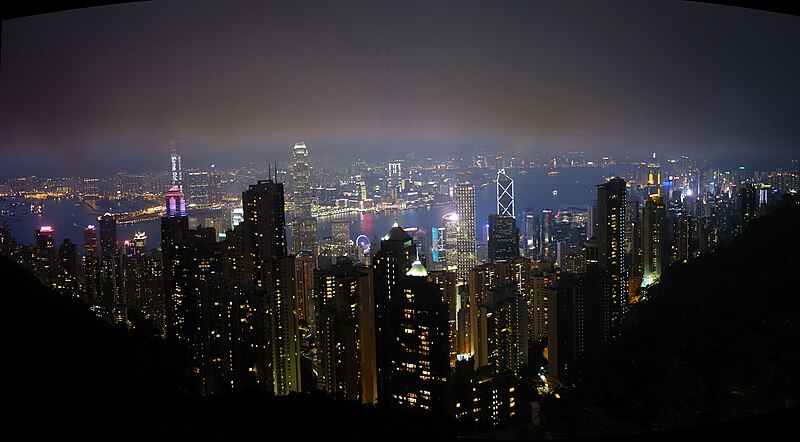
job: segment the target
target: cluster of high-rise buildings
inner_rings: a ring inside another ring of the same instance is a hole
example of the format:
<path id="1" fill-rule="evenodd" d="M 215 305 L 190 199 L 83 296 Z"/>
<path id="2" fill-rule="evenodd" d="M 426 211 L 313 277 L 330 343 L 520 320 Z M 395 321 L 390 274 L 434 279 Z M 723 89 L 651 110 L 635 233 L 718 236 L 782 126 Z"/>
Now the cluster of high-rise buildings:
<path id="1" fill-rule="evenodd" d="M 456 209 L 430 230 L 393 224 L 374 247 L 367 238 L 352 241 L 347 219 L 332 222 L 330 237 L 319 238 L 313 206 L 317 204 L 307 146 L 301 142 L 294 145 L 288 191 L 276 168 L 269 168 L 268 178 L 255 180 L 241 194 L 241 205 L 220 229 L 189 225 L 180 154 L 171 154 L 171 183 L 165 195 L 159 247 L 148 251 L 144 234 L 118 242 L 115 215 L 105 214 L 85 230 L 84 255 L 67 239 L 57 249 L 52 226 L 38 229 L 34 246 L 21 246 L 12 241 L 9 224 L 0 225 L 0 251 L 30 269 L 46 285 L 87 302 L 96 313 L 114 324 L 137 324 L 127 313 L 135 309 L 188 351 L 199 390 L 207 394 L 258 391 L 284 395 L 291 392 L 321 390 L 342 399 L 440 411 L 473 428 L 491 428 L 530 418 L 535 384 L 543 391 L 579 379 L 581 363 L 617 336 L 632 304 L 647 298 L 648 287 L 658 282 L 670 265 L 684 263 L 725 243 L 767 208 L 774 198 L 773 183 L 784 175 L 712 173 L 705 177 L 696 170 L 665 178 L 655 156 L 640 176 L 612 177 L 596 186 L 597 200 L 588 207 L 526 209 L 517 213 L 511 168 L 499 168 L 496 177 L 496 212 L 488 216 L 484 235 L 486 256 L 478 256 L 475 184 L 465 179 L 450 179 L 436 194 L 449 194 Z M 385 187 L 368 186 L 357 161 L 352 170 L 353 193 L 362 203 L 373 197 L 393 204 L 418 186 L 403 170 L 403 161 L 391 161 L 385 171 Z M 778 183 L 783 191 L 795 184 Z M 479 158 L 481 169 L 490 160 Z"/>

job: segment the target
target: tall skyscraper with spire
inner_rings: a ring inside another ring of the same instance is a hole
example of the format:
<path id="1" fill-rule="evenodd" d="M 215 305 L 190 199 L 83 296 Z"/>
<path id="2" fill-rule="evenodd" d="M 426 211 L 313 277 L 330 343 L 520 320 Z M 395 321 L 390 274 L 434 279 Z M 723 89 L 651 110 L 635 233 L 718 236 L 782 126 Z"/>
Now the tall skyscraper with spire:
<path id="1" fill-rule="evenodd" d="M 458 228 L 456 246 L 456 256 L 457 274 L 459 282 L 466 282 L 468 279 L 469 272 L 476 264 L 475 193 L 474 185 L 468 182 L 464 182 L 456 185 L 455 190 L 455 196 L 456 212 L 458 216 Z"/>
<path id="2" fill-rule="evenodd" d="M 182 172 L 181 157 L 177 150 L 177 143 L 172 143 L 171 158 L 171 168 L 172 186 L 178 186 L 181 192 L 183 191 L 183 179 Z"/>
<path id="3" fill-rule="evenodd" d="M 661 179 L 660 166 L 656 158 L 656 154 L 654 151 L 653 155 L 652 160 L 648 165 L 648 179 L 647 183 L 648 195 L 652 195 L 654 194 L 661 195 L 661 187 L 662 183 Z"/>
<path id="4" fill-rule="evenodd" d="M 504 169 L 499 169 L 497 179 L 497 215 L 489 215 L 488 259 L 492 262 L 502 262 L 519 256 L 519 236 L 514 213 L 514 197 L 513 180 L 507 176 Z"/>
<path id="5" fill-rule="evenodd" d="M 292 196 L 294 207 L 292 225 L 293 253 L 298 254 L 304 252 L 314 255 L 316 251 L 316 235 L 317 225 L 316 218 L 312 216 L 311 203 L 310 168 L 308 161 L 308 149 L 303 141 L 294 144 L 293 153 L 292 174 L 293 184 L 293 191 Z"/>
<path id="6" fill-rule="evenodd" d="M 513 180 L 505 174 L 505 168 L 498 170 L 497 183 L 497 214 L 500 216 L 508 216 L 515 217 L 514 206 L 514 195 Z"/>

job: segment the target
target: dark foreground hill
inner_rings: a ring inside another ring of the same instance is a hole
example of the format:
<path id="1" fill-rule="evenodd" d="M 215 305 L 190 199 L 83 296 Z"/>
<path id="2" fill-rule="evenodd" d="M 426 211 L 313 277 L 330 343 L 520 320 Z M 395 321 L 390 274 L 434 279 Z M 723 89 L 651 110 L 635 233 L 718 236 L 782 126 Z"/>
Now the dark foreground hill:
<path id="1" fill-rule="evenodd" d="M 651 301 L 635 305 L 622 337 L 602 358 L 589 364 L 582 384 L 571 390 L 560 390 L 560 400 L 552 397 L 542 404 L 543 426 L 533 434 L 543 437 L 580 437 L 650 432 L 667 429 L 692 428 L 722 422 L 736 423 L 736 419 L 776 412 L 782 416 L 797 409 L 800 395 L 800 206 L 794 205 L 780 208 L 759 219 L 729 246 L 686 265 L 671 268 L 664 276 L 664 282 L 651 293 Z"/>
<path id="2" fill-rule="evenodd" d="M 10 410 L 4 419 L 7 433 L 47 437 L 80 436 L 129 439 L 175 437 L 224 439 L 265 438 L 284 435 L 325 438 L 442 436 L 448 431 L 449 422 L 445 417 L 386 410 L 356 403 L 337 401 L 322 394 L 299 394 L 278 398 L 262 395 L 248 395 L 208 398 L 199 396 L 192 388 L 187 359 L 180 349 L 159 338 L 111 325 L 99 319 L 82 302 L 67 298 L 41 285 L 36 278 L 0 255 L 0 320 L 3 324 L 2 361 L 5 382 L 3 398 Z"/>

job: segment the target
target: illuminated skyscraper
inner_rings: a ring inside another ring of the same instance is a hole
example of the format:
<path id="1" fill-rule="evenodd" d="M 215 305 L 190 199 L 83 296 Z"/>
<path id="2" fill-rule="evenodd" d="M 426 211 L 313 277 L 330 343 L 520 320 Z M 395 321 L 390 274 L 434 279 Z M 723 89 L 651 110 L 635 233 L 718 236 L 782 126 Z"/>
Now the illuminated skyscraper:
<path id="1" fill-rule="evenodd" d="M 183 192 L 183 179 L 181 161 L 181 157 L 177 150 L 173 142 L 173 147 L 171 153 L 171 171 L 172 185 L 178 187 L 181 192 Z"/>
<path id="2" fill-rule="evenodd" d="M 624 249 L 626 222 L 627 196 L 625 179 L 613 178 L 604 184 L 598 185 L 598 226 L 599 266 L 600 270 L 604 271 L 607 278 L 604 300 L 604 334 L 606 342 L 616 335 L 628 309 L 628 271 L 625 260 Z"/>
<path id="3" fill-rule="evenodd" d="M 510 216 L 496 215 L 489 215 L 489 228 L 488 257 L 490 262 L 503 262 L 519 256 L 518 236 L 518 229 L 514 218 Z"/>
<path id="4" fill-rule="evenodd" d="M 243 208 L 234 208 L 231 212 L 231 228 L 235 227 L 244 220 L 244 212 Z"/>
<path id="5" fill-rule="evenodd" d="M 169 191 L 166 198 L 166 216 L 162 217 L 161 228 L 161 242 L 165 299 L 165 327 L 167 337 L 178 341 L 188 347 L 192 341 L 193 333 L 186 317 L 192 311 L 187 298 L 191 276 L 189 267 L 191 258 L 188 252 L 188 237 L 189 233 L 188 220 L 184 211 L 178 210 L 183 202 L 183 195 L 178 186 L 174 185 Z"/>
<path id="6" fill-rule="evenodd" d="M 483 359 L 486 364 L 492 367 L 494 373 L 511 372 L 518 376 L 523 365 L 528 364 L 528 314 L 523 297 L 518 294 L 518 286 L 512 283 L 498 286 L 490 289 L 490 295 L 486 301 L 478 307 L 476 334 L 475 342 L 477 359 Z"/>
<path id="7" fill-rule="evenodd" d="M 401 167 L 402 163 L 399 161 L 389 162 L 387 170 L 388 174 L 387 179 L 387 187 L 388 195 L 393 199 L 397 199 L 402 191 L 402 174 Z"/>
<path id="8" fill-rule="evenodd" d="M 52 227 L 48 226 L 42 226 L 36 232 L 35 257 L 35 273 L 42 284 L 49 288 L 55 288 L 56 284 L 57 264 L 57 256 L 54 239 L 54 231 Z"/>
<path id="9" fill-rule="evenodd" d="M 187 172 L 188 192 L 188 199 L 192 204 L 203 205 L 207 205 L 212 203 L 211 175 L 208 171 L 198 170 L 191 170 Z"/>
<path id="10" fill-rule="evenodd" d="M 364 269 L 354 267 L 351 262 L 344 262 L 333 266 L 328 270 L 320 271 L 315 274 L 316 311 L 318 312 L 318 338 L 320 353 L 320 383 L 328 393 L 345 400 L 359 400 L 363 402 L 374 402 L 373 386 L 374 382 L 374 340 L 364 338 L 372 338 L 374 324 L 370 302 L 372 298 L 368 272 Z"/>
<path id="11" fill-rule="evenodd" d="M 166 194 L 166 218 L 177 218 L 186 216 L 186 203 L 184 195 L 182 191 L 178 185 L 173 185 Z"/>
<path id="12" fill-rule="evenodd" d="M 302 254 L 295 257 L 295 287 L 298 323 L 308 326 L 311 330 L 312 334 L 316 334 L 314 315 L 313 297 L 314 281 L 314 259 L 311 255 Z"/>
<path id="13" fill-rule="evenodd" d="M 85 301 L 90 304 L 99 303 L 101 299 L 100 272 L 100 264 L 98 242 L 96 229 L 94 225 L 89 225 L 84 232 L 85 257 L 84 258 L 84 280 L 83 284 L 85 295 Z"/>
<path id="14" fill-rule="evenodd" d="M 740 197 L 741 221 L 742 229 L 746 228 L 754 220 L 758 214 L 758 189 L 751 183 L 747 182 L 742 185 L 740 192 Z"/>
<path id="15" fill-rule="evenodd" d="M 332 233 L 331 235 L 335 240 L 342 241 L 352 242 L 350 235 L 350 221 L 346 220 L 336 220 L 331 222 L 331 229 Z"/>
<path id="16" fill-rule="evenodd" d="M 557 255 L 555 235 L 555 221 L 554 223 L 555 214 L 552 209 L 543 209 L 542 214 L 540 219 L 541 223 L 539 231 L 539 250 L 538 259 L 541 260 L 554 261 Z"/>
<path id="17" fill-rule="evenodd" d="M 525 256 L 535 258 L 539 242 L 538 239 L 538 234 L 539 228 L 538 217 L 533 208 L 529 208 L 524 211 L 524 221 L 525 249 Z"/>
<path id="18" fill-rule="evenodd" d="M 244 206 L 245 221 L 251 226 L 250 240 L 253 245 L 253 252 L 255 279 L 257 286 L 265 290 L 269 333 L 266 340 L 271 362 L 270 365 L 273 388 L 276 395 L 285 395 L 293 391 L 300 391 L 300 368 L 298 327 L 296 314 L 295 277 L 295 258 L 287 254 L 285 227 L 284 185 L 270 180 L 259 180 L 257 184 L 251 185 L 242 195 Z"/>
<path id="19" fill-rule="evenodd" d="M 648 164 L 648 180 L 647 182 L 648 196 L 654 194 L 661 195 L 661 187 L 662 183 L 660 170 L 660 166 L 656 159 L 656 155 L 654 152 L 653 155 L 652 162 Z"/>
<path id="20" fill-rule="evenodd" d="M 100 271 L 103 303 L 112 310 L 124 309 L 124 295 L 121 290 L 121 274 L 119 266 L 119 254 L 117 240 L 116 218 L 111 213 L 107 213 L 98 218 L 99 225 Z M 115 316 L 115 321 L 121 321 L 119 314 Z"/>
<path id="21" fill-rule="evenodd" d="M 64 240 L 58 251 L 58 273 L 56 279 L 57 290 L 71 297 L 78 297 L 78 257 L 76 245 L 68 239 Z"/>
<path id="22" fill-rule="evenodd" d="M 455 201 L 458 218 L 458 229 L 456 246 L 457 262 L 456 261 L 458 280 L 461 282 L 466 282 L 468 278 L 469 272 L 476 264 L 475 191 L 474 186 L 468 182 L 456 184 L 455 191 Z"/>
<path id="23" fill-rule="evenodd" d="M 431 231 L 431 264 L 428 266 L 433 266 L 437 268 L 442 268 L 442 264 L 446 262 L 445 249 L 446 230 L 442 227 L 433 227 Z"/>
<path id="24" fill-rule="evenodd" d="M 308 161 L 308 150 L 304 142 L 297 142 L 293 149 L 292 177 L 293 181 L 293 191 L 292 198 L 294 206 L 292 225 L 293 252 L 297 254 L 304 252 L 315 254 L 316 250 L 317 221 L 312 215 L 311 200 L 310 167 Z"/>
<path id="25" fill-rule="evenodd" d="M 649 285 L 659 281 L 663 271 L 666 267 L 668 263 L 667 258 L 667 226 L 666 209 L 662 198 L 656 194 L 652 194 L 645 204 L 643 216 L 643 285 Z"/>
<path id="26" fill-rule="evenodd" d="M 148 292 L 145 281 L 148 268 L 148 257 L 146 251 L 146 234 L 142 232 L 136 232 L 133 239 L 124 241 L 120 258 L 120 262 L 122 289 L 126 305 L 130 308 L 140 310 L 144 307 L 147 300 Z"/>
<path id="27" fill-rule="evenodd" d="M 457 212 L 451 212 L 443 216 L 444 228 L 444 263 L 447 269 L 453 271 L 457 271 L 457 248 L 458 234 L 459 218 Z"/>
<path id="28" fill-rule="evenodd" d="M 449 318 L 445 287 L 433 281 L 420 260 L 415 260 L 410 269 L 398 278 L 396 294 L 389 301 L 390 320 L 389 329 L 391 338 L 389 347 L 391 380 L 388 397 L 391 403 L 409 407 L 441 411 L 445 409 L 446 383 L 450 368 L 450 349 Z"/>
<path id="29" fill-rule="evenodd" d="M 0 225 L 0 255 L 11 256 L 16 246 L 15 242 L 11 234 L 11 229 L 10 225 L 6 219 Z"/>
<path id="30" fill-rule="evenodd" d="M 498 172 L 497 181 L 497 214 L 501 216 L 508 216 L 513 217 L 515 216 L 514 207 L 514 193 L 513 180 L 507 176 L 504 169 L 500 169 Z"/>
<path id="31" fill-rule="evenodd" d="M 376 352 L 377 386 L 377 397 L 379 402 L 391 402 L 391 383 L 392 359 L 391 352 L 394 336 L 392 332 L 395 320 L 390 309 L 391 300 L 401 295 L 397 292 L 398 279 L 410 269 L 412 262 L 412 255 L 415 251 L 412 238 L 402 229 L 396 221 L 386 235 L 381 238 L 380 249 L 375 255 L 373 262 L 374 288 L 375 346 Z"/>

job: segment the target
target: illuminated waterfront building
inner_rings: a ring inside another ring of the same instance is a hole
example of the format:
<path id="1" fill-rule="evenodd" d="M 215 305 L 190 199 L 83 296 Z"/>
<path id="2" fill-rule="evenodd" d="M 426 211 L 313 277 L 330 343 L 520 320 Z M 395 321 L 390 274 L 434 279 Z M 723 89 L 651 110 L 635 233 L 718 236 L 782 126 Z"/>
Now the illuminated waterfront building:
<path id="1" fill-rule="evenodd" d="M 402 162 L 398 161 L 388 163 L 387 174 L 387 193 L 392 200 L 397 199 L 403 191 L 402 187 L 403 183 L 402 176 Z"/>
<path id="2" fill-rule="evenodd" d="M 352 242 L 350 235 L 350 221 L 346 220 L 335 220 L 331 222 L 331 230 L 332 232 L 331 236 L 335 239 L 341 241 L 348 241 Z"/>

